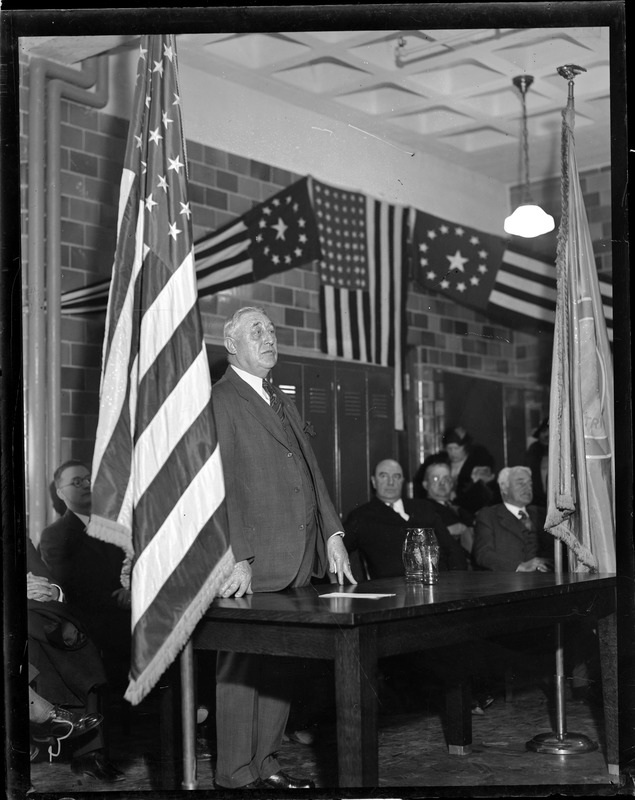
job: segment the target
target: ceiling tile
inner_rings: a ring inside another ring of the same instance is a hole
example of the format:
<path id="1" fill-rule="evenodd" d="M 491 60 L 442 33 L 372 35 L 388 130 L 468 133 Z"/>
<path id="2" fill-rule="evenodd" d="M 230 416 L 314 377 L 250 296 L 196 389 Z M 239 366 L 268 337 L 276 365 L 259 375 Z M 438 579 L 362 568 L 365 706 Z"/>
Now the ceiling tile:
<path id="1" fill-rule="evenodd" d="M 500 79 L 501 73 L 474 60 L 465 60 L 451 65 L 409 75 L 409 81 L 436 93 L 448 95 L 457 93 L 463 95 L 481 87 L 486 84 Z"/>
<path id="2" fill-rule="evenodd" d="M 510 139 L 508 135 L 497 129 L 489 127 L 484 127 L 455 134 L 450 134 L 441 138 L 441 141 L 465 152 L 470 153 L 501 146 L 509 143 Z"/>
<path id="3" fill-rule="evenodd" d="M 341 88 L 343 84 L 349 83 L 368 73 L 363 70 L 352 67 L 339 60 L 331 58 L 322 58 L 308 62 L 304 65 L 283 70 L 272 74 L 280 80 L 294 85 L 315 93 L 325 93 Z"/>
<path id="4" fill-rule="evenodd" d="M 424 99 L 421 95 L 401 88 L 393 84 L 380 84 L 372 88 L 340 96 L 334 99 L 340 102 L 371 114 L 384 114 L 404 108 Z"/>
<path id="5" fill-rule="evenodd" d="M 470 117 L 456 112 L 449 108 L 441 107 L 436 107 L 418 113 L 405 115 L 397 117 L 392 121 L 399 125 L 425 135 L 431 134 L 465 125 L 472 121 Z"/>
<path id="6" fill-rule="evenodd" d="M 204 49 L 214 55 L 248 68 L 257 69 L 274 64 L 299 55 L 310 53 L 310 48 L 279 34 L 249 34 L 247 35 L 239 35 L 211 42 L 205 44 Z"/>
<path id="7" fill-rule="evenodd" d="M 495 50 L 497 55 L 515 65 L 520 69 L 529 73 L 538 69 L 542 75 L 550 65 L 554 65 L 554 72 L 558 66 L 570 63 L 583 64 L 590 59 L 595 60 L 595 55 L 591 49 L 577 41 L 567 35 L 550 35 L 544 31 L 541 37 L 528 42 L 524 45 L 516 45 Z"/>

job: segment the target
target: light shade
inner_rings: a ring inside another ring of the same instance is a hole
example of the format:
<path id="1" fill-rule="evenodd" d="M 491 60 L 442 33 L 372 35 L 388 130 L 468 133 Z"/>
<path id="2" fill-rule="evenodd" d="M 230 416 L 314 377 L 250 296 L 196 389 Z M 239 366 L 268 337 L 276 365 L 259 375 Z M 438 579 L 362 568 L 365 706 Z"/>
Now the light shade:
<path id="1" fill-rule="evenodd" d="M 533 204 L 524 204 L 517 207 L 515 211 L 505 219 L 504 226 L 504 230 L 506 233 L 527 238 L 532 238 L 546 233 L 553 230 L 555 226 L 553 217 L 545 212 L 540 206 Z"/>

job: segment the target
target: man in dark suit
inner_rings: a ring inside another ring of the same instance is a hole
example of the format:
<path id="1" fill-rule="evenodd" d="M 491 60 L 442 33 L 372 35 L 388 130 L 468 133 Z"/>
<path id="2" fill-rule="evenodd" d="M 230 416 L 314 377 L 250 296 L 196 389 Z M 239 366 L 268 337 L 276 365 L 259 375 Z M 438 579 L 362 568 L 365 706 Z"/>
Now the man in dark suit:
<path id="1" fill-rule="evenodd" d="M 346 537 L 345 544 L 350 553 L 359 549 L 365 563 L 370 579 L 403 575 L 402 548 L 407 529 L 413 527 L 433 527 L 440 547 L 439 569 L 444 570 L 467 570 L 466 555 L 461 547 L 452 537 L 427 500 L 402 498 L 402 492 L 404 480 L 403 471 L 399 463 L 391 459 L 385 459 L 378 463 L 370 479 L 376 494 L 369 502 L 354 509 L 348 516 L 345 523 Z"/>
<path id="2" fill-rule="evenodd" d="M 544 572 L 552 570 L 554 538 L 544 531 L 545 510 L 532 505 L 532 476 L 529 467 L 517 466 L 501 470 L 497 478 L 503 502 L 480 510 L 476 515 L 473 555 L 476 565 L 482 569 L 496 571 L 537 571 Z"/>
<path id="3" fill-rule="evenodd" d="M 60 465 L 53 475 L 56 495 L 67 506 L 63 515 L 42 532 L 39 545 L 40 554 L 57 582 L 63 586 L 67 598 L 83 622 L 90 637 L 101 649 L 110 686 L 126 684 L 130 658 L 130 591 L 122 586 L 120 577 L 125 554 L 121 548 L 88 535 L 86 529 L 91 511 L 92 499 L 90 470 L 82 461 L 70 460 Z"/>
<path id="4" fill-rule="evenodd" d="M 224 340 L 230 366 L 212 390 L 212 399 L 224 473 L 230 542 L 237 564 L 219 592 L 221 597 L 240 597 L 251 592 L 276 591 L 308 585 L 312 577 L 322 577 L 328 569 L 342 584 L 345 576 L 354 583 L 345 546 L 341 521 L 333 506 L 295 404 L 276 387 L 264 381 L 278 360 L 275 326 L 262 308 L 247 307 L 239 309 L 225 325 Z M 282 664 L 273 657 L 219 652 L 217 663 L 217 759 L 215 784 L 220 788 L 258 790 L 314 788 L 309 779 L 291 777 L 281 770 L 275 754 L 281 743 L 289 711 L 289 679 L 282 675 Z"/>
<path id="5" fill-rule="evenodd" d="M 451 501 L 452 487 L 453 483 L 449 461 L 445 453 L 441 452 L 428 457 L 419 468 L 415 477 L 415 488 L 419 482 L 426 498 L 450 533 L 461 545 L 470 559 L 473 545 L 473 535 L 474 515 Z"/>
<path id="6" fill-rule="evenodd" d="M 56 583 L 51 572 L 38 553 L 31 540 L 27 538 L 27 584 L 28 620 L 29 684 L 36 682 L 37 692 L 53 703 L 54 709 L 46 723 L 34 732 L 37 737 L 46 739 L 46 732 L 67 729 L 72 722 L 81 738 L 73 741 L 71 764 L 71 771 L 107 783 L 123 780 L 123 773 L 114 766 L 107 756 L 105 740 L 100 723 L 102 716 L 98 709 L 103 705 L 101 694 L 106 684 L 106 676 L 99 653 L 92 640 L 87 636 L 75 610 L 68 604 L 61 584 Z M 86 713 L 69 711 L 61 705 L 84 709 Z"/>

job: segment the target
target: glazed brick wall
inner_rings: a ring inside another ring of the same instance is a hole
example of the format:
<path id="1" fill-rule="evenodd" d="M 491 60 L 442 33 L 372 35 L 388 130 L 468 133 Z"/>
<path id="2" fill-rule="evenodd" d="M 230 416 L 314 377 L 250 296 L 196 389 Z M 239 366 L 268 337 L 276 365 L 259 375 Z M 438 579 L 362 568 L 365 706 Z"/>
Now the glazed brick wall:
<path id="1" fill-rule="evenodd" d="M 110 276 L 115 245 L 119 183 L 128 125 L 125 121 L 65 100 L 61 105 L 61 173 L 62 291 L 79 287 Z M 407 304 L 409 372 L 413 381 L 421 381 L 427 398 L 422 422 L 432 433 L 443 410 L 434 396 L 432 375 L 435 368 L 458 370 L 547 385 L 551 343 L 498 326 L 483 316 L 441 298 L 412 289 Z M 294 173 L 193 142 L 186 143 L 195 240 L 209 233 L 301 177 Z M 225 318 L 237 308 L 251 302 L 266 305 L 276 325 L 281 346 L 309 356 L 320 353 L 319 276 L 314 265 L 275 275 L 261 282 L 226 291 L 200 300 L 205 335 L 219 342 Z M 104 323 L 103 314 L 90 318 L 62 318 L 62 456 L 91 459 L 97 420 L 97 402 Z M 583 182 L 592 197 L 594 235 L 602 237 L 597 245 L 604 271 L 610 272 L 610 235 L 602 218 L 609 215 L 609 170 L 584 175 Z M 26 216 L 28 93 L 23 85 L 22 139 L 24 236 L 29 235 Z M 413 400 L 409 400 L 409 425 L 413 425 Z"/>

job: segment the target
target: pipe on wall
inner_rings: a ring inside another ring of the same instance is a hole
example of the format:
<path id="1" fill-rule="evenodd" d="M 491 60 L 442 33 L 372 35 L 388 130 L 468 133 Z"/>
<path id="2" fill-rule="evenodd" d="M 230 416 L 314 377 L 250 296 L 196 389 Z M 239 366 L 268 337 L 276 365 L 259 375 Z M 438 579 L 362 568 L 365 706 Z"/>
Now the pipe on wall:
<path id="1" fill-rule="evenodd" d="M 107 65 L 98 67 L 94 58 L 88 61 L 78 70 L 43 59 L 32 59 L 30 66 L 28 144 L 29 171 L 28 184 L 28 254 L 26 296 L 26 344 L 27 442 L 26 447 L 28 500 L 27 504 L 29 533 L 36 540 L 47 521 L 47 488 L 50 471 L 55 468 L 60 446 L 60 333 L 59 304 L 60 282 L 59 231 L 60 225 L 59 200 L 59 107 L 62 91 L 73 92 L 73 98 L 91 105 L 95 97 L 101 106 L 105 105 L 103 85 L 98 85 L 95 92 L 84 91 L 105 79 L 107 92 Z M 57 81 L 61 84 L 50 93 L 56 98 L 57 122 L 54 132 L 50 123 L 47 127 L 48 148 L 45 142 L 45 105 L 47 81 Z M 51 192 L 46 190 L 46 158 L 54 149 L 53 170 L 49 167 L 48 177 L 55 190 Z M 55 229 L 57 236 L 52 245 L 48 238 Z M 53 208 L 48 207 L 49 196 L 53 197 Z M 47 317 L 47 301 L 53 304 Z M 54 383 L 47 383 L 47 371 Z M 47 257 L 45 262 L 45 241 Z"/>

